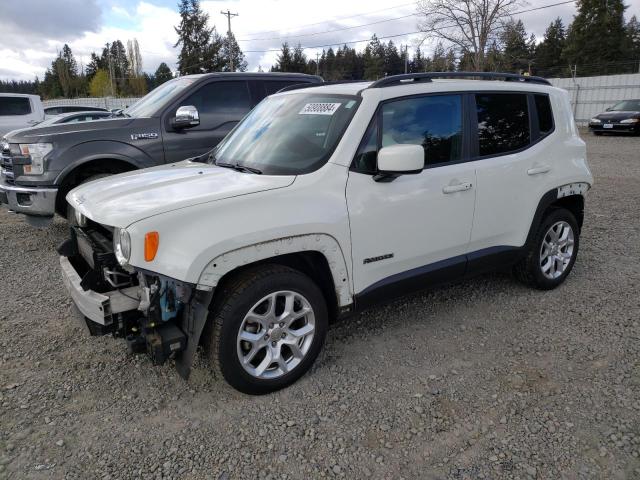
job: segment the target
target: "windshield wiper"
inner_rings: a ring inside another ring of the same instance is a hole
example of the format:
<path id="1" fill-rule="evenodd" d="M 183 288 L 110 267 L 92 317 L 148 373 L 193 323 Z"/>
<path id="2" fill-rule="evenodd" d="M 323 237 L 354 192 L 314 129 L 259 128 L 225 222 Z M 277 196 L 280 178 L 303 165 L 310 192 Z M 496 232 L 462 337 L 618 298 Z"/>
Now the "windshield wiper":
<path id="1" fill-rule="evenodd" d="M 214 163 L 218 166 L 226 168 L 230 168 L 243 172 L 247 172 L 255 174 L 262 174 L 262 171 L 256 168 L 245 166 L 238 163 L 234 164 L 230 163 L 218 162 Z"/>

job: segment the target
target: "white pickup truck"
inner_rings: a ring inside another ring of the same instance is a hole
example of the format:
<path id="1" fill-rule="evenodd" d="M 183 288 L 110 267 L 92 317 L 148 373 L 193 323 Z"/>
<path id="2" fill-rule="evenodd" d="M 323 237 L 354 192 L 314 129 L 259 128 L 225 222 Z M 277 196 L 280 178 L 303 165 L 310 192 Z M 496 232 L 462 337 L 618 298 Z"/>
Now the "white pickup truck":
<path id="1" fill-rule="evenodd" d="M 328 320 L 393 297 L 492 270 L 513 268 L 518 278 L 536 289 L 554 289 L 567 278 L 577 257 L 586 193 L 593 181 L 586 159 L 585 145 L 576 131 L 567 92 L 553 87 L 545 79 L 508 74 L 447 72 L 387 77 L 378 81 L 336 85 L 291 87 L 262 101 L 210 154 L 181 162 L 97 180 L 73 189 L 66 197 L 76 216 L 70 239 L 59 247 L 64 282 L 91 332 L 126 337 L 131 351 L 147 350 L 156 364 L 174 356 L 179 372 L 186 377 L 198 345 L 202 340 L 213 370 L 238 389 L 255 395 L 287 386 L 309 369 L 325 341 Z"/>
<path id="2" fill-rule="evenodd" d="M 8 93 L 0 93 L 0 137 L 13 130 L 30 127 L 44 120 L 45 115 L 42 103 L 40 97 L 36 95 Z"/>

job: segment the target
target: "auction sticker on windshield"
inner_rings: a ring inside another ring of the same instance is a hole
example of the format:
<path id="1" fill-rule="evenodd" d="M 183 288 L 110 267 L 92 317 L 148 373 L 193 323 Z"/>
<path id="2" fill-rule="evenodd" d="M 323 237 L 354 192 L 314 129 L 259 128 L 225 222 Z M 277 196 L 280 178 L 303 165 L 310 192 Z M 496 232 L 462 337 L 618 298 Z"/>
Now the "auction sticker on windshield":
<path id="1" fill-rule="evenodd" d="M 333 115 L 337 110 L 340 107 L 341 103 L 307 103 L 301 110 L 298 114 L 305 115 Z"/>

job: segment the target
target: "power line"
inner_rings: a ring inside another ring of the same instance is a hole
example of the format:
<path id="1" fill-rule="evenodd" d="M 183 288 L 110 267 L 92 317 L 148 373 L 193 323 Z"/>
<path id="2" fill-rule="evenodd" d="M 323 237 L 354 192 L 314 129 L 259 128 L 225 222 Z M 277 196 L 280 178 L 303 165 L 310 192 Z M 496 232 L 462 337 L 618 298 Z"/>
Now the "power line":
<path id="1" fill-rule="evenodd" d="M 302 50 L 320 48 L 343 45 L 355 44 L 370 41 L 370 38 L 366 39 L 341 42 L 337 42 L 328 44 L 309 46 L 302 46 Z M 568 0 L 564 1 L 539 7 L 523 10 L 509 14 L 509 16 L 513 16 L 558 6 L 571 3 L 575 3 L 575 0 Z M 420 31 L 406 32 L 392 35 L 380 36 L 376 38 L 380 39 L 385 39 L 394 38 L 402 36 L 423 33 L 429 33 L 437 30 L 432 28 L 432 30 L 426 31 L 418 30 Z M 253 50 L 246 50 L 245 53 L 260 53 L 277 52 L 281 50 L 279 49 Z M 445 28 L 449 28 L 457 26 L 457 24 L 453 23 L 452 24 L 438 27 L 438 30 Z M 409 16 L 418 15 L 419 14 L 413 14 Z M 318 32 L 321 33 L 329 33 L 327 32 Z M 284 39 L 288 37 L 280 37 Z"/>
<path id="2" fill-rule="evenodd" d="M 350 19 L 381 12 L 416 4 L 416 1 L 406 3 L 373 11 L 366 12 L 350 16 L 344 17 L 333 18 L 329 19 L 319 22 L 309 24 L 305 24 L 297 27 L 292 28 L 291 30 L 298 30 L 302 29 L 306 27 L 324 24 L 331 21 L 338 21 Z M 268 33 L 280 32 L 282 30 L 271 30 L 270 31 L 266 31 L 250 32 L 246 35 L 256 35 Z"/>
<path id="3" fill-rule="evenodd" d="M 304 34 L 282 36 L 278 37 L 257 38 L 251 39 L 241 39 L 237 41 L 241 42 L 274 40 L 296 38 L 304 37 L 313 36 L 359 28 L 398 20 L 407 18 L 419 15 L 418 13 L 414 13 L 406 15 L 389 19 L 382 20 L 359 25 L 339 28 L 320 32 L 316 32 Z"/>

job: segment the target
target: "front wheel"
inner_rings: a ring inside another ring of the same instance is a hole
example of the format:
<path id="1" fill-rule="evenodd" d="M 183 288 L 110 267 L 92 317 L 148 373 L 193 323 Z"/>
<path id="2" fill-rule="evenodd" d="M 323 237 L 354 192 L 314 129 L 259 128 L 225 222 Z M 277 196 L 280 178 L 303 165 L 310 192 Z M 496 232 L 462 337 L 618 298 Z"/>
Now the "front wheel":
<path id="1" fill-rule="evenodd" d="M 244 271 L 229 281 L 214 304 L 204 336 L 205 347 L 215 373 L 221 374 L 229 384 L 240 391 L 250 394 L 263 394 L 286 387 L 302 376 L 311 366 L 322 348 L 326 334 L 328 322 L 327 308 L 322 292 L 312 280 L 301 272 L 280 265 L 264 265 Z"/>
<path id="2" fill-rule="evenodd" d="M 563 208 L 553 210 L 544 218 L 537 231 L 525 258 L 515 266 L 514 272 L 519 279 L 525 283 L 536 288 L 544 290 L 552 289 L 563 283 L 571 271 L 577 256 L 579 245 L 579 228 L 573 213 Z"/>

